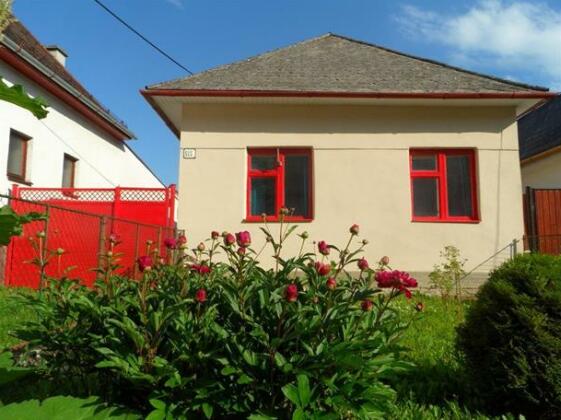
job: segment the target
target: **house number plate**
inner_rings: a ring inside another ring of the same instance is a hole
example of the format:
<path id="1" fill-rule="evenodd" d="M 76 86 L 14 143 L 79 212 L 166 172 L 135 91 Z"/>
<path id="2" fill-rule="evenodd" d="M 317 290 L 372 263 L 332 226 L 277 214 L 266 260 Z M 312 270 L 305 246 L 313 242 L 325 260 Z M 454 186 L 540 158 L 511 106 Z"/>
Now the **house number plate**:
<path id="1" fill-rule="evenodd" d="M 195 159 L 196 157 L 196 149 L 186 148 L 184 149 L 183 150 L 183 159 Z"/>

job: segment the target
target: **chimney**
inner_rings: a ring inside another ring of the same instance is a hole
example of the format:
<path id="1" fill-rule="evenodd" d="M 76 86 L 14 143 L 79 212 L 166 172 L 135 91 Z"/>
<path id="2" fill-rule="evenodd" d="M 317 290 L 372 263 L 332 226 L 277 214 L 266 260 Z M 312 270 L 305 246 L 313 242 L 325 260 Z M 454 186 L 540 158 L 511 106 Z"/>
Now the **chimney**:
<path id="1" fill-rule="evenodd" d="M 45 47 L 54 58 L 64 67 L 66 62 L 66 58 L 68 57 L 68 54 L 60 47 L 56 45 L 47 45 Z"/>

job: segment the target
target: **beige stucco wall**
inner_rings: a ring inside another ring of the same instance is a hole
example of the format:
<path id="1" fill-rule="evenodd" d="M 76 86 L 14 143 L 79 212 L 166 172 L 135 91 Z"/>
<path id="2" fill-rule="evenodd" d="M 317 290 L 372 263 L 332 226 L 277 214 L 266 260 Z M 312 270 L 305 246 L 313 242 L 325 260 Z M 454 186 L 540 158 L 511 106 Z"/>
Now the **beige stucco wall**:
<path id="1" fill-rule="evenodd" d="M 523 187 L 529 186 L 533 188 L 561 188 L 561 151 L 522 165 L 521 171 Z"/>
<path id="2" fill-rule="evenodd" d="M 416 272 L 430 271 L 439 258 L 439 252 L 447 244 L 457 245 L 468 260 L 468 269 L 483 261 L 514 238 L 520 238 L 523 233 L 520 172 L 514 108 L 498 107 L 423 107 L 351 105 L 207 104 L 185 104 L 180 148 L 196 148 L 196 160 L 180 159 L 179 189 L 180 203 L 178 214 L 179 226 L 187 230 L 191 244 L 208 237 L 210 230 L 251 231 L 258 249 L 264 240 L 257 224 L 243 222 L 246 211 L 246 151 L 249 146 L 305 146 L 314 148 L 314 221 L 301 225 L 301 230 L 307 230 L 313 239 L 341 245 L 348 239 L 348 227 L 353 223 L 361 224 L 361 236 L 370 240 L 365 256 L 373 262 L 383 255 L 391 256 L 393 266 Z M 413 147 L 453 147 L 476 148 L 479 202 L 481 222 L 474 224 L 446 223 L 415 223 L 411 221 L 410 177 L 408 163 L 409 149 Z M 299 243 L 295 238 L 286 249 L 286 254 L 296 253 Z"/>

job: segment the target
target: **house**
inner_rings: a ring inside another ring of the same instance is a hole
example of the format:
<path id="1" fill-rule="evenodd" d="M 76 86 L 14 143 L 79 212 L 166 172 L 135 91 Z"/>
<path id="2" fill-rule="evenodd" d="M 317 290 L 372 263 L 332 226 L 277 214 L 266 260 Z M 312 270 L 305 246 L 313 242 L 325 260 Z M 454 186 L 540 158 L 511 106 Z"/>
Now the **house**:
<path id="1" fill-rule="evenodd" d="M 557 96 L 519 119 L 518 124 L 522 181 L 523 187 L 529 187 L 539 189 L 561 189 L 561 96 Z"/>
<path id="2" fill-rule="evenodd" d="M 333 34 L 326 35 L 181 79 L 151 85 L 141 92 L 180 140 L 180 152 L 178 225 L 199 241 L 208 236 L 211 229 L 249 230 L 256 239 L 254 245 L 258 250 L 265 239 L 259 230 L 264 212 L 269 222 L 276 223 L 281 206 L 295 209 L 290 219 L 313 238 L 342 246 L 347 242 L 349 225 L 360 223 L 360 236 L 371 241 L 366 254 L 372 265 L 383 255 L 390 256 L 392 266 L 411 271 L 422 279 L 432 270 L 444 245 L 456 245 L 469 260 L 468 269 L 478 265 L 524 232 L 516 117 L 550 94 L 546 89 L 491 77 Z M 285 248 L 285 255 L 297 255 L 299 244 L 295 239 Z"/>
<path id="3" fill-rule="evenodd" d="M 47 118 L 39 120 L 30 112 L 11 103 L 0 101 L 0 194 L 7 194 L 13 184 L 37 187 L 82 187 L 93 188 L 123 186 L 146 187 L 164 187 L 158 178 L 126 143 L 135 136 L 126 126 L 101 105 L 99 101 L 78 82 L 66 67 L 67 53 L 58 46 L 44 47 L 17 19 L 6 28 L 0 40 L 0 75 L 8 85 L 21 84 L 32 97 L 43 97 L 49 105 Z"/>

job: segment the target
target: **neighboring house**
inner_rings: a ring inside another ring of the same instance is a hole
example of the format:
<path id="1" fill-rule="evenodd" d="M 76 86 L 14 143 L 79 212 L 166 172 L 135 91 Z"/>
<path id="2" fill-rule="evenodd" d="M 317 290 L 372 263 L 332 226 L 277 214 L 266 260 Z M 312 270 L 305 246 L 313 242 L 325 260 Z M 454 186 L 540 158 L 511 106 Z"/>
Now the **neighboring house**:
<path id="1" fill-rule="evenodd" d="M 45 187 L 81 187 L 92 188 L 121 186 L 142 187 L 163 187 L 162 183 L 126 144 L 134 135 L 92 96 L 71 74 L 65 66 L 67 55 L 60 47 L 44 47 L 20 22 L 16 21 L 8 26 L 0 39 L 0 76 L 9 84 L 21 84 L 33 97 L 42 96 L 49 104 L 49 115 L 44 119 L 38 120 L 28 111 L 8 102 L 0 101 L 0 194 L 7 194 L 14 183 L 22 186 Z"/>
<path id="2" fill-rule="evenodd" d="M 522 179 L 523 187 L 530 187 L 539 189 L 548 188 L 561 189 L 561 96 L 557 96 L 519 119 L 518 124 Z"/>
<path id="3" fill-rule="evenodd" d="M 455 244 L 469 261 L 467 269 L 475 266 L 524 233 L 516 117 L 550 94 L 546 89 L 486 76 L 333 34 L 329 34 L 185 78 L 148 86 L 142 93 L 179 139 L 182 152 L 180 159 L 178 224 L 195 242 L 208 236 L 211 230 L 250 231 L 255 239 L 254 247 L 259 250 L 265 239 L 259 230 L 262 212 L 273 223 L 281 206 L 294 208 L 292 219 L 314 239 L 345 246 L 350 224 L 360 223 L 360 236 L 370 240 L 366 255 L 372 266 L 382 255 L 390 255 L 392 267 L 410 270 L 422 278 L 433 268 L 444 245 Z M 285 256 L 298 254 L 299 243 L 295 238 L 283 251 Z"/>

